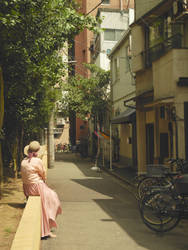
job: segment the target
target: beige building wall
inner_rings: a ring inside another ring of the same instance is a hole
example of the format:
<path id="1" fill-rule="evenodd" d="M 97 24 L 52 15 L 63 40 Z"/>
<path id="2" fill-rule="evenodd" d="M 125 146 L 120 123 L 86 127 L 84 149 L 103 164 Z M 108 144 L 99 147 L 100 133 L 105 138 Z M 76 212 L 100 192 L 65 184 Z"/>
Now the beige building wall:
<path id="1" fill-rule="evenodd" d="M 165 97 L 174 96 L 176 95 L 177 97 L 183 95 L 188 94 L 188 89 L 185 87 L 178 87 L 177 84 L 179 77 L 188 77 L 188 64 L 187 66 L 188 59 L 188 55 L 187 50 L 182 49 L 180 50 L 175 49 L 170 51 L 162 57 L 153 63 L 153 82 L 155 91 L 154 92 L 154 98 L 157 99 Z M 182 100 L 182 97 L 178 98 Z"/>
<path id="2" fill-rule="evenodd" d="M 146 112 L 146 124 L 153 123 L 155 122 L 155 111 L 153 110 Z"/>
<path id="3" fill-rule="evenodd" d="M 129 138 L 133 137 L 132 136 L 132 125 L 130 124 L 122 124 L 120 128 L 120 135 L 121 133 L 120 142 L 120 156 L 121 160 L 125 160 L 128 164 L 131 163 L 132 153 L 132 144 L 130 144 Z"/>
<path id="4" fill-rule="evenodd" d="M 136 94 L 139 95 L 145 92 L 149 91 L 153 89 L 153 74 L 151 69 L 148 69 L 145 71 L 137 73 L 136 82 Z"/>
<path id="5" fill-rule="evenodd" d="M 136 113 L 136 117 L 137 137 L 137 142 L 138 148 L 137 146 L 138 162 L 138 174 L 141 174 L 146 172 L 146 147 L 143 145 L 146 145 L 146 126 L 145 128 L 146 122 L 146 116 L 145 112 L 143 112 L 139 110 L 137 110 Z M 144 146 L 141 146 L 142 145 Z"/>
<path id="6" fill-rule="evenodd" d="M 161 2 L 165 0 L 135 0 L 136 17 L 136 21 L 138 19 L 150 10 L 156 6 Z"/>
<path id="7" fill-rule="evenodd" d="M 137 97 L 137 134 L 138 156 L 138 171 L 141 172 L 145 170 L 146 158 L 146 125 L 150 123 L 154 124 L 154 163 L 167 155 L 160 154 L 160 145 L 161 147 L 160 137 L 166 144 L 167 138 L 160 134 L 164 133 L 168 136 L 169 144 L 169 156 L 176 157 L 176 146 L 178 146 L 178 156 L 181 158 L 185 158 L 185 143 L 184 110 L 184 102 L 188 102 L 188 86 L 182 87 L 177 85 L 180 77 L 188 77 L 188 25 L 188 20 L 182 19 L 178 21 L 184 22 L 182 30 L 182 49 L 173 49 L 174 45 L 171 39 L 172 45 L 167 46 L 167 40 L 165 45 L 167 48 L 162 52 L 161 56 L 150 65 L 145 65 L 146 53 L 145 43 L 147 47 L 147 39 L 145 42 L 145 33 L 144 28 L 146 20 L 150 20 L 152 23 L 152 16 L 149 12 L 146 19 L 142 18 L 145 14 L 160 3 L 164 2 L 163 9 L 158 9 L 158 14 L 162 16 L 164 11 L 169 11 L 169 9 L 163 0 L 135 0 L 136 10 L 136 20 L 142 17 L 138 22 L 133 24 L 131 28 L 132 38 L 133 43 L 132 45 L 133 53 L 132 68 L 136 75 L 136 94 L 137 96 L 153 89 L 153 100 L 144 95 L 141 96 L 142 101 Z M 163 107 L 165 111 L 165 117 L 162 117 L 160 107 Z M 172 111 L 175 107 L 175 116 L 172 116 Z M 152 53 L 150 53 L 148 58 L 152 57 Z M 176 124 L 177 126 L 177 136 L 176 133 Z"/>
<path id="8" fill-rule="evenodd" d="M 144 42 L 144 32 L 143 27 L 142 27 L 138 25 L 134 25 L 131 29 L 132 39 L 133 43 L 132 44 L 132 60 L 131 65 L 132 63 L 132 68 L 133 72 L 137 72 L 144 69 L 144 62 L 142 52 L 143 52 L 145 47 Z"/>
<path id="9" fill-rule="evenodd" d="M 176 110 L 177 119 L 178 135 L 178 147 L 179 157 L 185 158 L 185 149 L 184 130 L 185 132 L 184 123 L 184 102 L 188 101 L 188 87 L 179 87 L 177 84 L 179 77 L 188 77 L 188 55 L 187 50 L 172 50 L 155 62 L 153 64 L 154 91 L 154 97 L 156 100 L 162 98 L 168 97 L 170 96 L 174 97 L 174 103 Z M 160 129 L 164 128 L 164 126 L 161 126 Z"/>

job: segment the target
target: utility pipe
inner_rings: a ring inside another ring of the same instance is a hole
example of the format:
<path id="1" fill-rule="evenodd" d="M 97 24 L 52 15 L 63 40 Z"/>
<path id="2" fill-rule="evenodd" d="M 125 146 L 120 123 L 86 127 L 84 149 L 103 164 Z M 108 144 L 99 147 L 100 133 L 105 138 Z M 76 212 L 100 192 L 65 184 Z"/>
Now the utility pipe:
<path id="1" fill-rule="evenodd" d="M 124 10 L 123 9 L 122 0 L 120 0 L 120 11 Z"/>

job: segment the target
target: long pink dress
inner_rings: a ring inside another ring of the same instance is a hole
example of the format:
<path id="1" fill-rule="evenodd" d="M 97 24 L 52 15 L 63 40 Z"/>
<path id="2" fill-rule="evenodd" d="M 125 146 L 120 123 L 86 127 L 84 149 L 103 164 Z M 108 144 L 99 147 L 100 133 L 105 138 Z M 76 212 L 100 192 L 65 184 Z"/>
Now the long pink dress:
<path id="1" fill-rule="evenodd" d="M 21 173 L 22 177 L 24 194 L 28 197 L 29 196 L 40 196 L 41 198 L 42 211 L 41 230 L 41 237 L 44 237 L 49 236 L 51 227 L 57 227 L 56 221 L 55 220 L 57 215 L 62 213 L 61 205 L 58 197 L 56 193 L 46 185 L 45 180 L 45 173 L 41 159 L 37 157 L 32 157 L 31 159 L 27 158 L 24 159 L 21 164 Z"/>

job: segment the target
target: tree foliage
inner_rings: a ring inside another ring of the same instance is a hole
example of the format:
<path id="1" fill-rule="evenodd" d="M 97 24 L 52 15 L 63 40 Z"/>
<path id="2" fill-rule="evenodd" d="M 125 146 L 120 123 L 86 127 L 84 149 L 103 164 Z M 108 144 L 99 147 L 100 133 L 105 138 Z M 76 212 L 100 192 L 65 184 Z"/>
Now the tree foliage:
<path id="1" fill-rule="evenodd" d="M 94 64 L 85 64 L 85 66 L 91 73 L 91 75 L 88 79 L 80 75 L 77 75 L 74 77 L 69 78 L 69 82 L 64 84 L 63 88 L 65 92 L 64 97 L 62 101 L 62 107 L 67 110 L 69 110 L 69 108 L 77 113 L 82 119 L 86 118 L 88 114 L 95 116 L 99 116 L 101 113 L 105 112 L 109 105 L 109 99 L 110 92 L 109 88 L 110 78 L 110 72 L 102 69 Z"/>
<path id="2" fill-rule="evenodd" d="M 38 134 L 41 128 L 45 127 L 47 123 L 55 102 L 59 96 L 58 90 L 54 86 L 62 83 L 62 78 L 65 73 L 66 67 L 62 61 L 62 58 L 59 52 L 64 47 L 67 40 L 73 37 L 85 28 L 95 31 L 97 30 L 97 22 L 92 16 L 84 16 L 77 12 L 77 6 L 75 1 L 63 0 L 10 0 L 6 1 L 2 0 L 0 4 L 0 64 L 2 68 L 5 85 L 5 117 L 4 121 L 5 141 L 6 152 L 11 151 L 12 146 L 22 135 L 26 141 L 31 139 L 32 134 Z"/>

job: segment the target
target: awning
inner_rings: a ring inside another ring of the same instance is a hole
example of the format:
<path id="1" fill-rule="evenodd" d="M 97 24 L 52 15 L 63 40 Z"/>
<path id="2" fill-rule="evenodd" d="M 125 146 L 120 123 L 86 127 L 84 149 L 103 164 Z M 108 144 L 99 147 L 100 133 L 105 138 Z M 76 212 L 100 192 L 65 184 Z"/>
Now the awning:
<path id="1" fill-rule="evenodd" d="M 113 118 L 111 121 L 112 124 L 116 124 L 129 123 L 133 122 L 134 118 L 135 120 L 136 114 L 136 110 L 131 108 L 128 108 L 127 110 L 123 112 L 119 115 Z"/>
<path id="2" fill-rule="evenodd" d="M 144 107 L 152 107 L 160 105 L 169 104 L 175 103 L 174 102 L 174 98 L 175 97 L 171 96 L 169 97 L 168 97 L 156 100 L 148 104 L 145 104 Z"/>
<path id="3" fill-rule="evenodd" d="M 146 91 L 135 96 L 131 98 L 124 101 L 124 106 L 128 106 L 127 103 L 131 101 L 138 101 L 143 99 L 144 97 L 146 100 L 146 97 L 153 98 L 153 90 L 150 90 Z"/>

